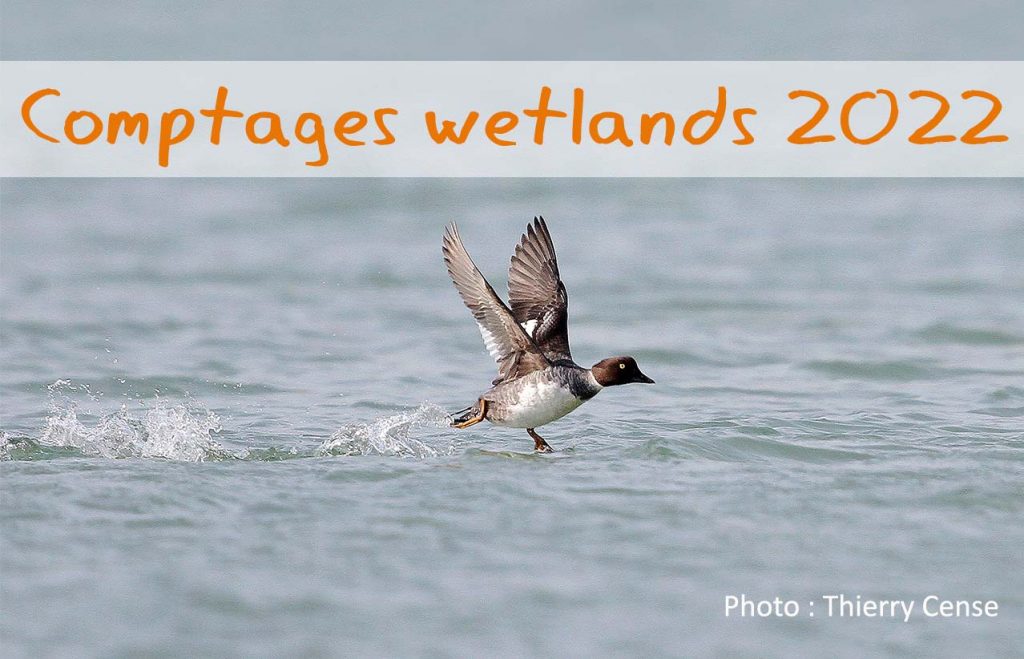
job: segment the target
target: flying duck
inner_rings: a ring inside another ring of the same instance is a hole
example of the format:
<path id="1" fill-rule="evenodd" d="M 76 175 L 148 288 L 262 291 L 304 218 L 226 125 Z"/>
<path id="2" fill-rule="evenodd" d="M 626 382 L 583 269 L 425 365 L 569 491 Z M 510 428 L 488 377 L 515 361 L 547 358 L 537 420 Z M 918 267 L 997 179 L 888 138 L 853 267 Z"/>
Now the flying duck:
<path id="1" fill-rule="evenodd" d="M 632 357 L 621 356 L 604 359 L 586 369 L 575 363 L 570 353 L 567 330 L 567 291 L 560 278 L 553 244 L 544 218 L 536 216 L 521 239 L 511 260 L 508 282 L 509 307 L 502 301 L 475 265 L 464 246 L 454 222 L 446 228 L 442 248 L 445 264 L 457 290 L 476 320 L 488 351 L 497 363 L 499 375 L 473 405 L 453 415 L 452 428 L 467 428 L 486 419 L 499 426 L 525 428 L 534 441 L 536 452 L 552 452 L 551 446 L 534 430 L 566 415 L 593 397 L 605 387 L 633 383 L 655 383 L 643 374 Z"/>

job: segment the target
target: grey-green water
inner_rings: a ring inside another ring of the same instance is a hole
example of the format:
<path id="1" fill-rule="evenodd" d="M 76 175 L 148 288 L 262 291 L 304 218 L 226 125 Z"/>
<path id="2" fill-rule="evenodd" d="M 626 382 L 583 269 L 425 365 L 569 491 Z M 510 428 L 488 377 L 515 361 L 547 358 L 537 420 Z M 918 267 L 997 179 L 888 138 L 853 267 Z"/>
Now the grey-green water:
<path id="1" fill-rule="evenodd" d="M 315 180 L 6 180 L 0 182 L 0 356 L 0 497 L 0 648 L 5 656 L 369 656 L 1018 655 L 1024 626 L 1024 191 L 1019 181 Z M 632 353 L 657 386 L 610 389 L 543 433 L 560 452 L 536 457 L 526 433 L 481 425 L 459 433 L 444 426 L 444 411 L 468 406 L 494 375 L 481 339 L 445 274 L 439 250 L 442 225 L 456 219 L 479 266 L 502 292 L 510 252 L 529 218 L 539 212 L 549 219 L 569 293 L 572 352 L 585 365 L 611 354 Z M 821 596 L 840 593 L 867 598 L 997 600 L 998 618 L 829 619 Z M 725 617 L 725 597 L 742 594 L 800 602 L 797 619 Z"/>

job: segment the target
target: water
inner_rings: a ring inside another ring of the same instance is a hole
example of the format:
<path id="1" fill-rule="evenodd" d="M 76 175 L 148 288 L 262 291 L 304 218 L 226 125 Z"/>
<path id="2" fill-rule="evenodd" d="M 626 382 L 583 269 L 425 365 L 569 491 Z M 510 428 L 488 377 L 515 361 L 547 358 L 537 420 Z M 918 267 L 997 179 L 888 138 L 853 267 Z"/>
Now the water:
<path id="1" fill-rule="evenodd" d="M 0 384 L 0 636 L 4 656 L 215 655 L 307 656 L 881 655 L 1013 656 L 1019 652 L 1024 622 L 1024 191 L 1019 181 L 581 180 L 5 180 L 2 192 Z M 612 354 L 632 354 L 658 385 L 614 388 L 542 432 L 558 453 L 534 456 L 527 433 L 482 424 L 461 432 L 447 429 L 445 412 L 468 406 L 493 377 L 493 365 L 446 275 L 439 255 L 442 225 L 456 219 L 473 256 L 500 291 L 514 242 L 536 212 L 549 219 L 569 293 L 573 355 L 585 365 Z M 826 618 L 820 596 L 837 593 L 869 598 L 998 600 L 997 618 L 887 620 Z M 818 600 L 816 618 L 740 619 L 723 615 L 725 596 Z"/>
<path id="2" fill-rule="evenodd" d="M 957 0 L 904 0 L 898 3 L 867 0 L 855 3 L 759 3 L 742 0 L 720 0 L 699 6 L 665 0 L 597 7 L 581 2 L 542 2 L 534 0 L 512 4 L 481 3 L 464 0 L 416 2 L 385 0 L 339 3 L 326 0 L 264 0 L 257 12 L 244 0 L 221 0 L 215 3 L 178 3 L 172 12 L 161 0 L 137 0 L 129 7 L 115 7 L 107 0 L 81 0 L 43 7 L 37 0 L 5 0 L 0 42 L 5 59 L 76 60 L 542 60 L 1018 60 L 1024 56 L 1019 30 L 1024 18 L 1024 5 L 1014 0 L 987 0 L 978 11 L 967 11 Z"/>

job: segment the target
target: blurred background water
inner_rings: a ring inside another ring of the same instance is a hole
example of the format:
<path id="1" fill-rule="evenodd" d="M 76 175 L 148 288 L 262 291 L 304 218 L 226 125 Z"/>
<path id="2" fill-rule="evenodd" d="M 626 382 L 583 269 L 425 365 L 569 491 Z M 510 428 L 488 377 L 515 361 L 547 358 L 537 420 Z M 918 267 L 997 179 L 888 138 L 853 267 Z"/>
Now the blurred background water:
<path id="1" fill-rule="evenodd" d="M 1018 180 L 40 180 L 0 181 L 0 429 L 0 633 L 4 655 L 639 655 L 746 654 L 1014 656 L 1024 633 L 1024 526 L 1024 192 Z M 526 433 L 482 424 L 461 432 L 445 427 L 445 411 L 467 406 L 488 384 L 495 368 L 444 270 L 439 248 L 443 225 L 455 219 L 478 265 L 503 294 L 508 258 L 528 220 L 539 213 L 549 220 L 569 294 L 573 355 L 585 365 L 612 354 L 633 354 L 657 386 L 611 389 L 542 433 L 559 452 L 537 457 Z M 999 618 L 901 621 L 824 618 L 820 596 L 839 593 L 889 599 L 996 599 Z M 723 616 L 725 595 L 819 601 L 817 618 L 754 620 Z"/>
<path id="2" fill-rule="evenodd" d="M 972 4 L 957 0 L 866 0 L 824 3 L 802 0 L 774 4 L 747 0 L 650 0 L 595 3 L 578 0 L 524 0 L 514 3 L 482 3 L 469 0 L 351 0 L 341 3 L 324 0 L 265 0 L 256 7 L 245 0 L 180 0 L 171 5 L 161 0 L 74 0 L 4 0 L 0 36 L 4 59 L 53 60 L 408 60 L 1014 60 L 1024 58 L 1020 27 L 1024 22 L 1024 4 L 1016 0 L 986 0 Z"/>

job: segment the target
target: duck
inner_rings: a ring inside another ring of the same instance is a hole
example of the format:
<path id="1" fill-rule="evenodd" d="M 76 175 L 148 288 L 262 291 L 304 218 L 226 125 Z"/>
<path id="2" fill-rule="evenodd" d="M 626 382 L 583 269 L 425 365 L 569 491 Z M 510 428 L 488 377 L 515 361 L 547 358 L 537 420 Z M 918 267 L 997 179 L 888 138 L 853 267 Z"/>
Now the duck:
<path id="1" fill-rule="evenodd" d="M 538 215 L 528 226 L 512 256 L 508 279 L 509 305 L 505 304 L 476 266 L 465 247 L 454 221 L 445 228 L 442 244 L 442 254 L 449 274 L 461 298 L 475 319 L 487 350 L 497 365 L 498 373 L 490 389 L 479 395 L 476 403 L 451 415 L 451 426 L 458 429 L 468 428 L 485 420 L 497 426 L 524 428 L 533 440 L 535 452 L 546 453 L 554 451 L 535 429 L 564 417 L 607 387 L 636 383 L 654 384 L 654 380 L 642 373 L 632 356 L 617 356 L 603 359 L 588 368 L 578 365 L 571 355 L 568 337 L 568 295 L 560 276 L 553 243 L 545 220 Z"/>

